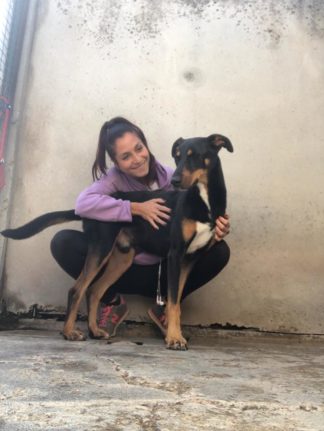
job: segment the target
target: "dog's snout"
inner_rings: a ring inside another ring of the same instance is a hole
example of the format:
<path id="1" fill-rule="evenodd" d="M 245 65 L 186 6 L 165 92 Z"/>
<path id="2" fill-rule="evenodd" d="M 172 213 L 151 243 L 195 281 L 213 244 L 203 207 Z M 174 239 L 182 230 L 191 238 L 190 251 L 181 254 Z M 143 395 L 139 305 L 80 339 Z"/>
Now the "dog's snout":
<path id="1" fill-rule="evenodd" d="M 176 188 L 179 188 L 181 184 L 181 178 L 176 176 L 173 176 L 171 180 L 171 184 Z"/>
<path id="2" fill-rule="evenodd" d="M 182 180 L 178 177 L 174 177 L 173 179 L 172 177 L 171 184 L 176 187 L 180 185 L 181 181 Z"/>

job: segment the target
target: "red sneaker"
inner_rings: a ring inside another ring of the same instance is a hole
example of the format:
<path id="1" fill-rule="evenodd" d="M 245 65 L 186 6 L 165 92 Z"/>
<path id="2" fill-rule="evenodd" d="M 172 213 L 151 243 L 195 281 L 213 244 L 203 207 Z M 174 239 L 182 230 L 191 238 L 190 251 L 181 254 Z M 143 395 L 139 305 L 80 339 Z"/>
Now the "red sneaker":
<path id="1" fill-rule="evenodd" d="M 151 307 L 148 311 L 149 316 L 152 320 L 159 328 L 164 336 L 166 335 L 167 329 L 167 320 L 165 312 L 165 306 L 163 306 L 155 304 L 155 305 Z"/>
<path id="2" fill-rule="evenodd" d="M 102 305 L 100 310 L 98 327 L 106 329 L 110 337 L 115 336 L 118 327 L 126 318 L 129 312 L 127 305 L 123 297 L 120 295 L 120 305 Z"/>

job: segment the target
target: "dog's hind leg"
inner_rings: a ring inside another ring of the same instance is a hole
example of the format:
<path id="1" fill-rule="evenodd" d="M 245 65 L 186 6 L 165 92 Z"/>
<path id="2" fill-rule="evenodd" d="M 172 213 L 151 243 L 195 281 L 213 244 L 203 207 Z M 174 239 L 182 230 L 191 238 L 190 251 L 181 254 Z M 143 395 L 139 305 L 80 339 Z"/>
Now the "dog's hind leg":
<path id="1" fill-rule="evenodd" d="M 135 255 L 135 250 L 130 244 L 130 239 L 122 230 L 117 238 L 116 242 L 103 274 L 90 288 L 88 300 L 88 315 L 89 335 L 93 338 L 99 338 L 108 339 L 110 335 L 105 330 L 98 327 L 97 322 L 97 311 L 100 299 L 109 287 L 118 280 L 123 273 L 131 266 Z"/>
<path id="2" fill-rule="evenodd" d="M 167 348 L 174 350 L 187 350 L 187 341 L 183 336 L 181 330 L 181 324 L 180 320 L 181 312 L 180 303 L 184 287 L 193 265 L 193 262 L 180 262 L 178 258 L 170 256 L 168 262 L 168 281 L 169 285 L 168 289 L 167 316 L 168 325 L 166 337 L 165 339 Z"/>
<path id="3" fill-rule="evenodd" d="M 86 338 L 82 331 L 75 329 L 75 323 L 79 306 L 89 285 L 101 269 L 106 263 L 111 253 L 111 250 L 108 255 L 103 258 L 100 257 L 100 252 L 98 246 L 89 246 L 89 249 L 84 267 L 74 286 L 70 290 L 68 296 L 68 303 L 66 317 L 63 332 L 64 338 L 71 341 L 84 341 Z"/>

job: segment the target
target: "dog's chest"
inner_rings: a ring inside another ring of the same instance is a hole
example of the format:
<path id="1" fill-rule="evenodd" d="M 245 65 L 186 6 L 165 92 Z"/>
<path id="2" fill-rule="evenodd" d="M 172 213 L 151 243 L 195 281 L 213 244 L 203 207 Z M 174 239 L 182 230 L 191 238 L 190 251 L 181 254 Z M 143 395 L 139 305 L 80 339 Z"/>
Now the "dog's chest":
<path id="1" fill-rule="evenodd" d="M 209 241 L 210 241 L 214 234 L 214 230 L 210 230 L 210 222 L 206 223 L 196 222 L 196 233 L 187 250 L 186 253 L 191 254 L 207 245 Z M 210 206 L 207 191 L 204 185 L 198 182 L 199 193 L 201 198 L 205 203 L 210 213 Z"/>
<path id="2" fill-rule="evenodd" d="M 197 222 L 196 225 L 196 233 L 188 248 L 186 252 L 187 254 L 191 254 L 208 244 L 212 237 L 214 235 L 213 230 L 210 229 L 210 225 L 207 223 L 203 223 Z"/>

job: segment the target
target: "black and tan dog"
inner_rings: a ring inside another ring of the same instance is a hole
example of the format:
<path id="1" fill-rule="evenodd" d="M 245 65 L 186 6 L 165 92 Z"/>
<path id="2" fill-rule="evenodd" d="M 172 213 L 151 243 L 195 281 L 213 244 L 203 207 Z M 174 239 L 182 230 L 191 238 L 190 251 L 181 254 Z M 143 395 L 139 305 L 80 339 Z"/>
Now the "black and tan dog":
<path id="1" fill-rule="evenodd" d="M 159 256 L 168 258 L 168 289 L 167 316 L 168 324 L 166 342 L 167 348 L 184 350 L 188 345 L 181 332 L 180 319 L 180 301 L 185 283 L 197 256 L 204 252 L 214 241 L 215 220 L 226 213 L 226 189 L 220 160 L 217 154 L 223 146 L 232 153 L 233 148 L 229 139 L 221 135 L 215 134 L 205 138 L 178 139 L 173 145 L 172 154 L 177 167 L 172 178 L 172 185 L 186 190 L 173 191 L 121 192 L 115 193 L 113 197 L 137 202 L 141 202 L 154 198 L 164 198 L 166 206 L 172 209 L 170 222 L 156 230 L 143 218 L 135 216 L 132 222 L 102 222 L 83 218 L 83 229 L 88 241 L 88 253 L 84 267 L 74 286 L 69 290 L 67 313 L 63 333 L 64 337 L 69 340 L 85 340 L 85 335 L 74 326 L 81 299 L 87 291 L 88 315 L 88 324 L 90 336 L 94 338 L 107 338 L 108 334 L 105 330 L 98 327 L 96 318 L 99 302 L 104 293 L 130 266 L 138 248 Z M 16 239 L 27 238 L 54 224 L 81 219 L 72 210 L 45 214 L 17 229 L 10 229 L 0 232 L 6 237 Z M 103 268 L 101 277 L 94 282 L 92 281 Z"/>

